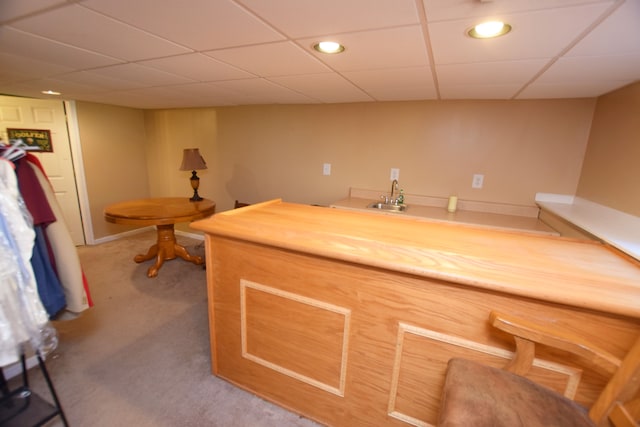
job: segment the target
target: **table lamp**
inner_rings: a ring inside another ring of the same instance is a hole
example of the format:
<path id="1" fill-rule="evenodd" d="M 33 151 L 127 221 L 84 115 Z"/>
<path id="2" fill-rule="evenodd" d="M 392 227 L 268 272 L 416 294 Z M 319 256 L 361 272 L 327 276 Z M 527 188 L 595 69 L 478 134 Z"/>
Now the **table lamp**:
<path id="1" fill-rule="evenodd" d="M 184 171 L 192 170 L 192 175 L 190 179 L 191 185 L 194 191 L 193 197 L 188 200 L 192 201 L 199 201 L 204 200 L 198 195 L 199 182 L 199 178 L 197 175 L 196 170 L 200 170 L 207 169 L 206 163 L 200 154 L 198 148 L 189 148 L 184 150 L 182 163 L 179 170 Z"/>

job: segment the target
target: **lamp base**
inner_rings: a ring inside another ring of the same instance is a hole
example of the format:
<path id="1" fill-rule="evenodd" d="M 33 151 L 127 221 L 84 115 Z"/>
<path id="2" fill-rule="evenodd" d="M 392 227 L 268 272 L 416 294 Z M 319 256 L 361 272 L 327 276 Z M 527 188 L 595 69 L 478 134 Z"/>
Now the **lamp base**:
<path id="1" fill-rule="evenodd" d="M 195 170 L 192 170 L 192 175 L 190 179 L 191 185 L 194 191 L 193 197 L 189 199 L 190 201 L 195 202 L 203 200 L 203 198 L 199 196 L 198 192 L 199 184 L 200 179 L 199 178 Z"/>

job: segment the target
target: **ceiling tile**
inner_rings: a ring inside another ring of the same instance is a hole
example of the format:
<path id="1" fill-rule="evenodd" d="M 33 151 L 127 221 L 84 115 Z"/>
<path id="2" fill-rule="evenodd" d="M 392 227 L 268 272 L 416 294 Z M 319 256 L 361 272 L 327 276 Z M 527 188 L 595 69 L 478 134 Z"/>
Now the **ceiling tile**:
<path id="1" fill-rule="evenodd" d="M 82 4 L 93 9 L 154 34 L 198 51 L 274 41 L 285 39 L 282 35 L 230 0 L 191 0 L 187 3 L 173 0 L 87 0 Z"/>
<path id="2" fill-rule="evenodd" d="M 4 23 L 25 15 L 32 14 L 49 9 L 58 5 L 63 5 L 67 3 L 66 0 L 2 0 L 0 7 L 0 23 Z"/>
<path id="3" fill-rule="evenodd" d="M 19 82 L 45 77 L 51 74 L 62 74 L 73 70 L 64 66 L 49 63 L 27 57 L 4 53 L 0 53 L 0 63 L 5 64 L 10 63 L 12 67 L 0 67 L 0 82 L 13 80 Z"/>
<path id="4" fill-rule="evenodd" d="M 612 5 L 616 0 L 534 0 L 483 1 L 471 0 L 422 0 L 428 21 L 433 22 L 451 20 L 456 20 L 464 18 L 491 18 L 518 13 L 531 12 L 547 9 L 559 9 L 567 7 L 593 3 L 600 3 L 606 5 Z"/>
<path id="5" fill-rule="evenodd" d="M 175 56 L 138 62 L 139 64 L 185 77 L 189 79 L 203 82 L 210 81 L 250 78 L 255 76 L 242 70 L 205 55 L 198 53 L 188 54 Z"/>
<path id="6" fill-rule="evenodd" d="M 640 1 L 636 0 L 626 0 L 618 9 L 614 11 L 610 18 L 599 25 L 573 48 L 567 54 L 568 57 L 577 56 L 611 55 L 622 54 L 640 54 L 640 36 L 638 33 L 638 27 L 640 24 Z M 613 44 L 611 40 L 617 41 Z"/>
<path id="7" fill-rule="evenodd" d="M 39 99 L 60 99 L 60 97 L 57 97 L 43 94 L 41 90 L 35 87 L 34 86 L 34 82 L 28 82 L 23 83 L 19 83 L 3 84 L 3 94 L 5 93 L 10 94 L 14 96 L 18 96 L 34 98 Z M 39 87 L 46 87 L 41 80 L 36 80 L 35 83 L 42 85 Z M 1 76 L 0 78 L 0 82 L 2 82 Z"/>
<path id="8" fill-rule="evenodd" d="M 193 96 L 173 88 L 146 88 L 127 91 L 111 92 L 94 96 L 89 95 L 87 100 L 101 103 L 100 99 L 108 99 L 111 104 L 127 106 L 135 108 L 148 109 L 175 108 L 185 108 L 197 106 L 210 106 L 211 104 L 222 105 L 234 105 L 221 97 L 207 97 L 202 94 L 198 96 Z"/>
<path id="9" fill-rule="evenodd" d="M 383 86 L 372 88 L 366 91 L 377 101 L 400 101 L 423 100 L 434 100 L 438 99 L 438 95 L 434 87 L 411 87 L 403 85 L 399 87 L 391 85 Z"/>
<path id="10" fill-rule="evenodd" d="M 277 76 L 299 74 L 310 74 L 322 72 L 330 72 L 331 70 L 307 52 L 291 42 L 275 43 L 213 51 L 205 54 L 261 77 Z"/>
<path id="11" fill-rule="evenodd" d="M 352 102 L 428 99 L 483 99 L 595 97 L 640 79 L 640 38 L 635 35 L 640 18 L 640 0 L 323 0 L 190 0 L 186 2 L 157 0 L 0 0 L 0 93 L 39 97 L 42 89 L 61 89 L 74 99 L 144 108 L 284 103 Z M 506 18 L 515 28 L 508 36 L 493 40 L 474 40 L 465 35 L 465 30 L 486 16 Z M 326 37 L 345 43 L 346 51 L 339 55 L 323 55 L 312 49 L 313 44 Z"/>
<path id="12" fill-rule="evenodd" d="M 313 0 L 241 0 L 241 2 L 261 17 L 270 22 L 290 38 L 299 38 L 365 30 L 376 28 L 385 28 L 420 23 L 415 5 L 415 0 L 377 0 L 373 2 L 369 0 L 325 0 L 321 1 Z"/>
<path id="13" fill-rule="evenodd" d="M 411 100 L 422 99 L 436 99 L 437 95 L 430 67 L 416 67 L 412 68 L 367 70 L 359 71 L 344 72 L 343 75 L 354 84 L 370 95 L 376 100 L 381 101 Z"/>
<path id="14" fill-rule="evenodd" d="M 227 98 L 231 97 L 236 93 L 233 90 L 222 87 L 218 82 L 200 82 L 198 83 L 190 83 L 176 86 L 175 89 L 180 91 L 188 96 L 209 98 Z"/>
<path id="15" fill-rule="evenodd" d="M 64 65 L 68 67 L 83 69 L 111 65 L 122 62 L 122 61 L 103 55 L 56 42 L 9 27 L 0 27 L 0 51 L 21 56 L 29 55 L 50 63 Z"/>
<path id="16" fill-rule="evenodd" d="M 476 85 L 468 85 L 448 85 L 440 88 L 440 94 L 443 99 L 469 99 L 470 95 L 474 99 L 488 99 L 492 100 L 501 99 L 511 99 L 520 90 L 521 86 L 517 84 L 498 84 Z"/>
<path id="17" fill-rule="evenodd" d="M 172 105 L 178 104 L 178 99 L 187 106 L 206 106 L 217 105 L 221 106 L 237 104 L 233 101 L 237 98 L 237 94 L 231 90 L 222 87 L 216 83 L 194 83 L 174 86 L 169 89 L 180 94 L 180 98 L 175 96 Z"/>
<path id="18" fill-rule="evenodd" d="M 171 55 L 189 52 L 189 50 L 174 43 L 165 40 L 82 7 L 76 4 L 53 10 L 44 15 L 36 15 L 13 23 L 12 27 L 60 42 L 117 58 L 131 61 Z"/>
<path id="19" fill-rule="evenodd" d="M 542 67 L 546 64 L 545 60 L 538 59 L 534 60 L 528 60 L 501 62 L 485 62 L 466 64 L 448 64 L 435 66 L 438 78 L 438 82 L 441 86 L 452 85 L 483 85 L 510 84 L 523 85 L 530 81 Z"/>
<path id="20" fill-rule="evenodd" d="M 594 82 L 584 83 L 562 83 L 558 84 L 554 83 L 549 84 L 539 83 L 534 83 L 523 90 L 517 97 L 517 99 L 542 99 L 565 98 L 575 98 L 596 97 L 601 94 L 610 92 L 626 85 L 626 82 L 616 82 L 610 81 L 608 82 L 602 82 L 598 83 Z"/>
<path id="21" fill-rule="evenodd" d="M 371 97 L 343 78 L 335 74 L 322 73 L 302 76 L 291 76 L 270 78 L 271 80 L 316 100 L 326 103 L 359 102 L 374 101 Z"/>
<path id="22" fill-rule="evenodd" d="M 121 92 L 120 95 L 130 97 L 134 97 L 149 103 L 146 105 L 169 105 L 173 107 L 176 106 L 187 106 L 189 97 L 173 87 L 148 87 L 146 88 L 141 88 L 129 90 L 125 92 Z"/>
<path id="23" fill-rule="evenodd" d="M 334 40 L 339 42 L 345 46 L 345 51 L 339 54 L 324 54 L 316 51 L 311 47 L 319 40 L 315 39 L 302 39 L 297 41 L 305 47 L 319 59 L 337 71 L 350 71 L 371 69 L 416 67 L 430 65 L 426 52 L 421 27 L 416 25 L 414 26 L 344 34 L 333 37 Z"/>
<path id="24" fill-rule="evenodd" d="M 101 68 L 90 72 L 107 77 L 124 81 L 137 83 L 141 86 L 146 86 L 171 85 L 187 83 L 193 81 L 186 78 L 133 63 L 125 64 Z"/>
<path id="25" fill-rule="evenodd" d="M 272 103 L 308 103 L 312 100 L 300 93 L 294 91 L 265 79 L 248 79 L 244 80 L 238 80 L 221 82 L 217 82 L 216 85 L 227 90 L 232 91 L 243 99 L 244 103 L 249 104 Z"/>
<path id="26" fill-rule="evenodd" d="M 157 100 L 151 99 L 139 93 L 123 92 L 105 92 L 107 93 L 95 94 L 89 94 L 84 97 L 83 101 L 109 104 L 142 109 L 167 108 L 161 106 L 164 105 L 164 100 Z"/>
<path id="27" fill-rule="evenodd" d="M 466 34 L 466 30 L 475 23 L 469 19 L 432 23 L 428 28 L 436 64 L 457 64 L 489 61 L 493 62 L 524 59 L 552 58 L 558 55 L 574 41 L 576 37 L 606 10 L 606 4 L 592 4 L 552 11 L 548 10 L 535 11 L 525 14 L 506 15 L 501 17 L 513 27 L 512 31 L 505 36 L 493 39 L 473 39 Z"/>
<path id="28" fill-rule="evenodd" d="M 101 74 L 94 71 L 79 71 L 75 72 L 62 74 L 50 79 L 52 81 L 59 81 L 65 83 L 63 84 L 74 82 L 79 84 L 93 87 L 97 90 L 102 91 L 125 90 L 144 86 L 144 84 L 133 80 L 124 80 L 120 78 L 116 78 Z"/>
<path id="29" fill-rule="evenodd" d="M 65 80 L 58 78 L 49 78 L 40 80 L 41 87 L 45 90 L 52 88 L 61 93 L 66 97 L 73 99 L 84 96 L 88 94 L 102 93 L 107 91 L 109 89 L 102 88 L 92 84 L 82 83 L 76 80 Z"/>
<path id="30" fill-rule="evenodd" d="M 610 80 L 631 82 L 637 80 L 640 72 L 640 53 L 633 55 L 625 55 L 620 57 L 616 55 L 584 57 L 571 57 L 561 58 L 548 69 L 537 81 L 541 83 L 563 83 L 567 84 L 597 82 Z"/>

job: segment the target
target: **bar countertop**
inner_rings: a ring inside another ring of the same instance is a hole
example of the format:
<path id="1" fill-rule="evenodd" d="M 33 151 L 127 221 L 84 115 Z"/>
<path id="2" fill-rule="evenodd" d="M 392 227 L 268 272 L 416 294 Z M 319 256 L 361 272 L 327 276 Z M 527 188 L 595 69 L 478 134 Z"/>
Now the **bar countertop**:
<path id="1" fill-rule="evenodd" d="M 213 235 L 244 240 L 255 243 L 408 274 L 443 280 L 490 291 L 522 296 L 559 304 L 640 318 L 640 263 L 605 244 L 546 235 L 427 220 L 414 217 L 397 216 L 287 203 L 277 199 L 242 208 L 219 213 L 209 218 L 192 223 L 191 227 Z"/>

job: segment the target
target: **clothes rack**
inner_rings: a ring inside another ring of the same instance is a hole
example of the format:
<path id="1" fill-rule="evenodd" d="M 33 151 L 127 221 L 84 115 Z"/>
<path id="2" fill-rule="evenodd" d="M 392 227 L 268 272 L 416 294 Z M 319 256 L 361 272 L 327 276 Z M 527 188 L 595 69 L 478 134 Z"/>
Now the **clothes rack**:
<path id="1" fill-rule="evenodd" d="M 48 316 L 39 298 L 34 272 L 29 261 L 32 256 L 36 236 L 31 217 L 20 194 L 12 161 L 23 158 L 24 150 L 16 144 L 7 149 L 3 148 L 0 152 L 0 231 L 0 245 L 3 255 L 0 259 L 0 323 L 3 332 L 0 343 L 0 427 L 10 427 L 41 426 L 56 417 L 60 417 L 65 427 L 69 426 L 45 364 L 43 357 L 57 345 L 56 333 L 49 323 Z M 53 400 L 53 405 L 30 390 L 25 352 L 31 347 L 34 351 L 40 368 Z M 22 384 L 11 390 L 6 378 L 4 368 L 18 361 L 22 369 Z"/>
<path id="2" fill-rule="evenodd" d="M 4 375 L 4 371 L 0 372 L 0 388 L 2 392 L 2 397 L 0 400 L 0 426 L 5 427 L 10 427 L 41 426 L 58 416 L 61 420 L 64 426 L 68 427 L 68 423 L 43 359 L 39 351 L 36 354 L 39 367 L 46 382 L 54 404 L 48 402 L 30 389 L 25 354 L 21 354 L 20 361 L 22 372 L 22 384 L 11 391 Z"/>

